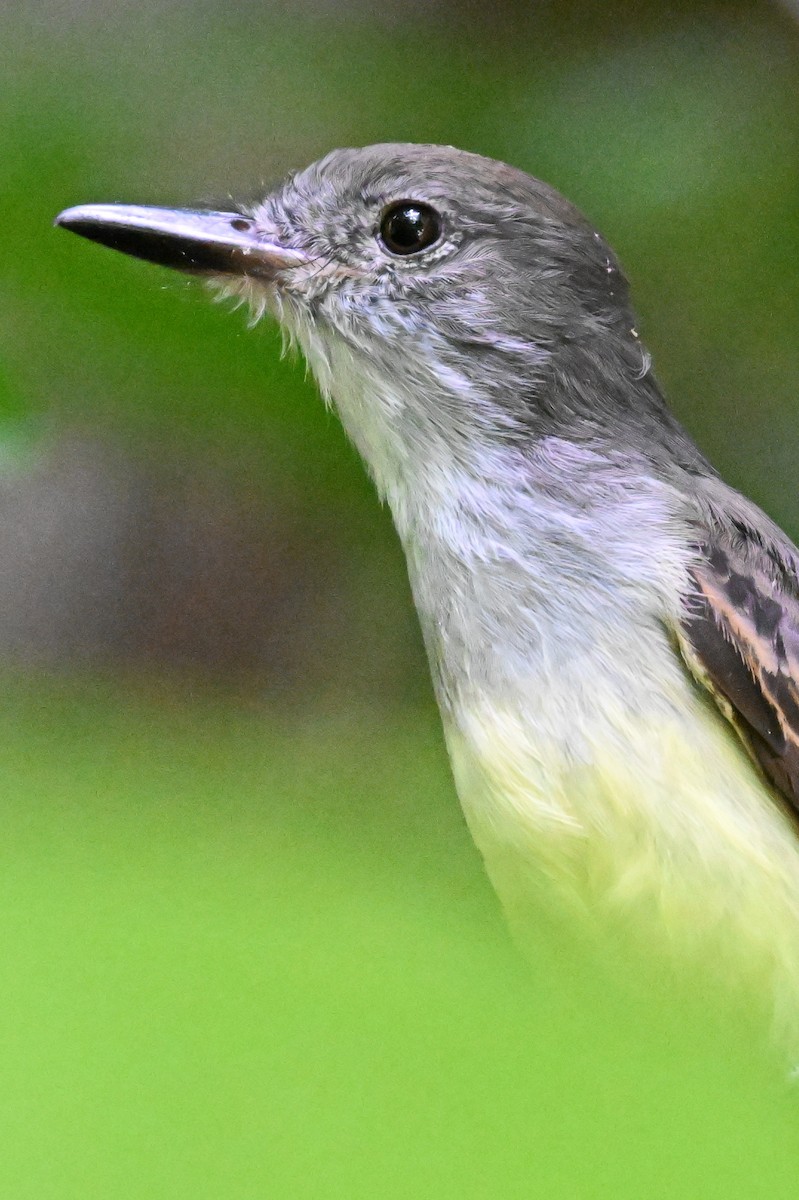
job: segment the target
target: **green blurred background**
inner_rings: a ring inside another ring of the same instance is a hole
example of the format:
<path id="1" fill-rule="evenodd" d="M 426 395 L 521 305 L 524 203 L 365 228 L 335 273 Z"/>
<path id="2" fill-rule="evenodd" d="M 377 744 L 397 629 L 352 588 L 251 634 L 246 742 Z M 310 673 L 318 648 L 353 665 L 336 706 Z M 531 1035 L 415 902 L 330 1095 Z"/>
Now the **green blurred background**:
<path id="1" fill-rule="evenodd" d="M 674 406 L 720 469 L 797 535 L 799 16 L 790 3 L 500 3 L 232 0 L 7 0 L 0 16 L 0 664 L 0 1198 L 255 1197 L 796 1197 L 799 1174 L 799 1102 L 749 1020 L 665 988 L 655 999 L 617 992 L 585 961 L 547 946 L 526 966 L 509 943 L 453 794 L 398 547 L 358 463 L 298 365 L 279 360 L 277 334 L 211 304 L 199 286 L 52 230 L 55 212 L 85 200 L 220 205 L 251 197 L 334 146 L 382 140 L 446 141 L 508 160 L 551 181 L 587 211 L 616 246 L 632 280 L 643 331 Z"/>

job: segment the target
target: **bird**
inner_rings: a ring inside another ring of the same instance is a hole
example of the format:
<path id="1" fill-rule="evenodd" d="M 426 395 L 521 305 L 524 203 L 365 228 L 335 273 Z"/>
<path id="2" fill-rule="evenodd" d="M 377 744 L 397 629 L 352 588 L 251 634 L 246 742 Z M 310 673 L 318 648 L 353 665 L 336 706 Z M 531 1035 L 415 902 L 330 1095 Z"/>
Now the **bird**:
<path id="1" fill-rule="evenodd" d="M 796 1058 L 799 1043 L 799 550 L 760 508 L 722 480 L 668 407 L 641 339 L 622 266 L 599 230 L 554 188 L 513 166 L 449 146 L 387 143 L 333 151 L 253 204 L 227 212 L 94 203 L 68 208 L 56 224 L 125 253 L 198 276 L 251 310 L 253 321 L 269 314 L 304 356 L 326 402 L 335 409 L 390 511 L 404 551 L 455 784 L 467 823 L 510 922 L 519 928 L 539 910 L 583 930 L 593 944 L 621 936 L 634 956 L 661 953 L 764 1002 L 771 1029 Z"/>

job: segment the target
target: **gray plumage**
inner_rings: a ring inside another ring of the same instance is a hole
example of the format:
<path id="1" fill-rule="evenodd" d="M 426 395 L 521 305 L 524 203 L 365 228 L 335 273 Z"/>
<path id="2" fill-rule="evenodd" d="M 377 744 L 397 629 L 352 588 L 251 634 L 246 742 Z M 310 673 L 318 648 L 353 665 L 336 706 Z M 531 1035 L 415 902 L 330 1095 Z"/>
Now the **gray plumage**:
<path id="1" fill-rule="evenodd" d="M 67 211 L 59 221 L 87 236 L 168 265 L 204 273 L 259 315 L 269 310 L 304 354 L 390 506 L 403 543 L 463 808 L 505 906 L 516 917 L 545 894 L 592 924 L 618 920 L 648 941 L 659 922 L 667 944 L 766 982 L 770 1003 L 799 1047 L 799 841 L 787 813 L 799 807 L 799 552 L 762 512 L 721 481 L 666 406 L 637 332 L 623 272 L 601 234 L 552 188 L 511 167 L 448 147 L 381 145 L 330 154 L 244 213 L 208 215 L 96 205 Z M 410 244 L 392 242 L 386 222 L 397 213 L 399 235 Z"/>

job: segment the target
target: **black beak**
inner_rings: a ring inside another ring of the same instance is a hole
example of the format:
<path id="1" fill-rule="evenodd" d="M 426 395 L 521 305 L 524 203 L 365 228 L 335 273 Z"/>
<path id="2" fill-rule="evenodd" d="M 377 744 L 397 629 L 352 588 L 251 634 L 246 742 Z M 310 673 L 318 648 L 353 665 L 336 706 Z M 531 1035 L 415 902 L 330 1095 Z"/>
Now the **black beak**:
<path id="1" fill-rule="evenodd" d="M 181 271 L 194 273 L 248 275 L 270 281 L 278 272 L 310 261 L 308 255 L 270 240 L 254 219 L 235 213 L 184 210 L 110 204 L 76 206 L 63 211 L 54 222 L 84 237 L 133 256 Z"/>

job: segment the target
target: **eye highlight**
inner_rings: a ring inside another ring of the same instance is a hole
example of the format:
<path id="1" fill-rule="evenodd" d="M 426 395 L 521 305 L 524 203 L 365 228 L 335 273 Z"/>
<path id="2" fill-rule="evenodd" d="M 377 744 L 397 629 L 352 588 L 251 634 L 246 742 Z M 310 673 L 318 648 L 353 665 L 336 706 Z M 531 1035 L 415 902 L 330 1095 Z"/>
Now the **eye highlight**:
<path id="1" fill-rule="evenodd" d="M 386 249 L 394 255 L 406 256 L 418 253 L 433 245 L 441 236 L 442 222 L 440 215 L 429 205 L 417 201 L 403 200 L 390 205 L 382 215 L 379 232 L 380 239 Z"/>

